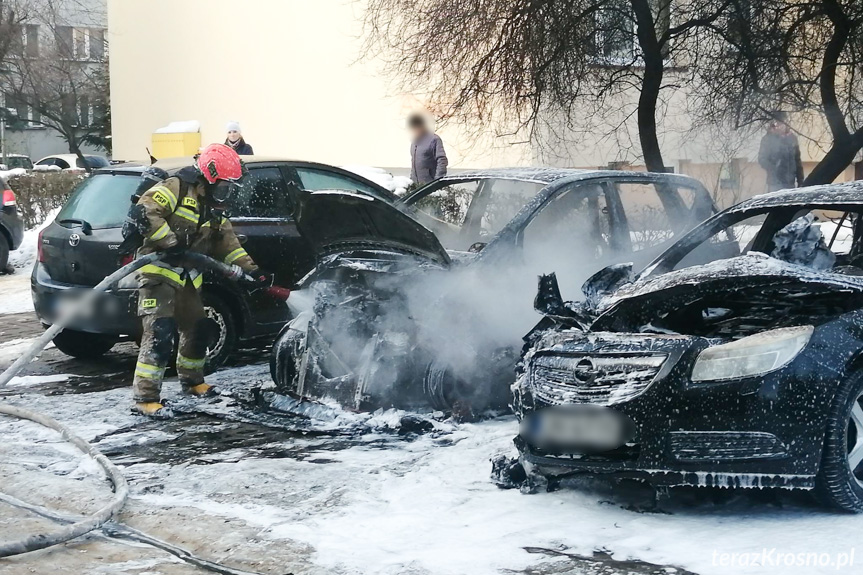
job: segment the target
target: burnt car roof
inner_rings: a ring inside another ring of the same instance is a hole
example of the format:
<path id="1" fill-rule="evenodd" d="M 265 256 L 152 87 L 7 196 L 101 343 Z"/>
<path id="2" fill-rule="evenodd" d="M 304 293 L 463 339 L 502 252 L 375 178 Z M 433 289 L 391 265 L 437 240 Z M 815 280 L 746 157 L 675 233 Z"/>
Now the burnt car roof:
<path id="1" fill-rule="evenodd" d="M 800 188 L 781 190 L 775 192 L 759 195 L 743 201 L 728 209 L 727 212 L 739 212 L 755 209 L 788 206 L 819 204 L 826 204 L 863 205 L 863 181 L 854 181 L 844 183 L 823 185 Z"/>
<path id="2" fill-rule="evenodd" d="M 624 179 L 631 178 L 642 180 L 648 180 L 674 178 L 689 178 L 679 174 L 656 173 L 639 171 L 632 171 L 597 169 L 584 169 L 541 167 L 510 167 L 479 170 L 473 170 L 445 176 L 434 182 L 445 181 L 455 181 L 480 178 L 491 179 L 506 179 L 526 181 L 549 184 L 565 179 L 569 181 L 602 178 Z"/>

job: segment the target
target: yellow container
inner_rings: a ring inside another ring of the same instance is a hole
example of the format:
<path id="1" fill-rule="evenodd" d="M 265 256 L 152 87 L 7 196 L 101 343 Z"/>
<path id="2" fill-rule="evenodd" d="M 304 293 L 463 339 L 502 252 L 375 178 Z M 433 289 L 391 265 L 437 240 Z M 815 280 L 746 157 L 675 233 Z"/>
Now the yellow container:
<path id="1" fill-rule="evenodd" d="M 198 132 L 194 133 L 156 133 L 152 134 L 151 143 L 151 152 L 154 157 L 158 159 L 177 157 L 189 157 L 197 154 L 201 144 L 201 134 Z"/>

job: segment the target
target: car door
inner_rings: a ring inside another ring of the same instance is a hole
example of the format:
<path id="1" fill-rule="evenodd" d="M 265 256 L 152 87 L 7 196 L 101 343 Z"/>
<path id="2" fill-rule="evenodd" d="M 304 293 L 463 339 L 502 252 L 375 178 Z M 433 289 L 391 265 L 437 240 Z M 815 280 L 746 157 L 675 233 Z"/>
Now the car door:
<path id="1" fill-rule="evenodd" d="M 298 232 L 292 215 L 293 205 L 288 190 L 287 173 L 277 164 L 252 164 L 239 192 L 233 196 L 228 210 L 235 233 L 245 238 L 244 247 L 259 267 L 273 273 L 277 285 L 291 287 L 311 269 L 314 260 L 311 248 Z M 255 293 L 253 315 L 260 324 L 283 323 L 287 318 L 287 307 L 269 297 Z"/>

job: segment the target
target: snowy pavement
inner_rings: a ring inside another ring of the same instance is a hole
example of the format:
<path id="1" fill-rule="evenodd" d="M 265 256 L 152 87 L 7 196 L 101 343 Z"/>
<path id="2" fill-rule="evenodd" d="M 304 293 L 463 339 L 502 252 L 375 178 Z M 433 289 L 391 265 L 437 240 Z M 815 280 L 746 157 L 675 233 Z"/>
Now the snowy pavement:
<path id="1" fill-rule="evenodd" d="M 806 573 L 860 572 L 861 556 L 849 568 L 752 566 L 754 556 L 774 563 L 778 554 L 812 552 L 834 561 L 855 550 L 863 517 L 830 513 L 815 506 L 805 494 L 716 490 L 675 490 L 658 511 L 650 509 L 652 493 L 641 485 L 583 481 L 555 492 L 530 495 L 496 488 L 489 479 L 491 456 L 512 452 L 516 423 L 511 416 L 474 424 L 436 422 L 434 431 L 417 435 L 399 429 L 400 412 L 359 415 L 332 408 L 313 408 L 302 418 L 263 409 L 260 391 L 271 383 L 262 356 L 255 365 L 225 369 L 210 378 L 227 394 L 204 404 L 178 397 L 176 380 L 166 383 L 168 397 L 177 401 L 178 417 L 168 422 L 142 420 L 129 413 L 128 378 L 116 370 L 135 361 L 131 344 L 108 357 L 104 372 L 59 359 L 57 350 L 49 350 L 41 360 L 54 362 L 48 371 L 37 364 L 3 393 L 5 400 L 52 414 L 98 446 L 127 473 L 132 498 L 120 519 L 233 566 L 268 573 L 360 574 L 613 573 Z M 13 496 L 71 511 L 85 511 L 108 498 L 106 483 L 55 435 L 28 423 L 0 418 L 0 485 Z M 161 553 L 90 537 L 54 550 L 0 562 L 0 573 L 194 573 Z M 0 538 L 37 527 L 29 516 L 0 507 Z M 22 344 L 6 341 L 0 350 Z"/>
<path id="2" fill-rule="evenodd" d="M 30 276 L 29 271 L 25 272 L 17 269 L 15 274 L 7 275 L 0 275 L 0 315 L 30 312 L 34 310 L 30 287 Z"/>

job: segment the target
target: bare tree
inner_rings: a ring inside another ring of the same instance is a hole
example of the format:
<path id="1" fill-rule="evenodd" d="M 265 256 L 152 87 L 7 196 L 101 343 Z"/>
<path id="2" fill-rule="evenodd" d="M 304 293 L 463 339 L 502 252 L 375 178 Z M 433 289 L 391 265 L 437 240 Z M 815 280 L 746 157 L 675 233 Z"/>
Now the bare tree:
<path id="1" fill-rule="evenodd" d="M 109 89 L 105 40 L 103 31 L 95 27 L 73 27 L 66 21 L 66 15 L 73 11 L 80 14 L 86 7 L 77 0 L 43 0 L 38 11 L 27 20 L 32 24 L 37 22 L 39 36 L 37 49 L 7 60 L 8 72 L 5 79 L 5 91 L 19 106 L 28 107 L 32 114 L 27 121 L 54 130 L 66 141 L 70 152 L 77 155 L 81 165 L 87 167 L 82 148 L 83 144 L 98 141 L 98 136 L 105 133 L 105 120 L 109 102 Z"/>
<path id="2" fill-rule="evenodd" d="M 657 110 L 663 92 L 679 89 L 693 79 L 688 67 L 699 60 L 701 51 L 720 39 L 713 28 L 732 0 L 691 0 L 683 3 L 661 0 L 370 0 L 365 17 L 366 52 L 383 57 L 390 76 L 399 78 L 404 90 L 426 94 L 434 111 L 442 120 L 454 119 L 471 125 L 511 127 L 512 131 L 527 130 L 533 140 L 544 135 L 537 129 L 544 121 L 564 124 L 567 129 L 581 130 L 593 114 L 621 117 L 620 124 L 635 115 L 641 151 L 648 169 L 662 172 L 665 167 L 658 135 Z M 637 102 L 621 112 L 621 101 L 634 89 L 638 94 Z"/>
<path id="3" fill-rule="evenodd" d="M 768 120 L 777 109 L 800 112 L 803 117 L 815 118 L 813 124 L 824 123 L 832 141 L 824 157 L 805 180 L 806 185 L 832 182 L 852 161 L 863 146 L 863 6 L 859 0 L 810 0 L 795 2 L 784 0 L 733 0 L 726 19 L 717 23 L 716 31 L 725 41 L 723 47 L 713 53 L 700 69 L 696 103 L 702 121 L 707 123 L 728 122 L 738 127 Z"/>
<path id="4" fill-rule="evenodd" d="M 28 2 L 24 0 L 0 0 L 0 70 L 10 56 L 12 56 L 21 48 L 21 27 L 28 18 L 31 10 Z"/>

